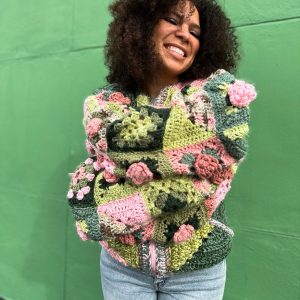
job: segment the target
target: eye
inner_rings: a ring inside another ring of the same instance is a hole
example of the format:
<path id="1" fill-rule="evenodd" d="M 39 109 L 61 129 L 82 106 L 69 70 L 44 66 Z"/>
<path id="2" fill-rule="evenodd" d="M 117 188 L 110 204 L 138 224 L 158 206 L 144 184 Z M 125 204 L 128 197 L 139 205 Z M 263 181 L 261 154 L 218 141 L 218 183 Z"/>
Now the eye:
<path id="1" fill-rule="evenodd" d="M 174 25 L 177 25 L 178 24 L 177 20 L 171 17 L 165 17 L 164 20 Z"/>
<path id="2" fill-rule="evenodd" d="M 200 34 L 198 32 L 192 31 L 189 33 L 195 37 L 195 38 L 200 39 Z"/>

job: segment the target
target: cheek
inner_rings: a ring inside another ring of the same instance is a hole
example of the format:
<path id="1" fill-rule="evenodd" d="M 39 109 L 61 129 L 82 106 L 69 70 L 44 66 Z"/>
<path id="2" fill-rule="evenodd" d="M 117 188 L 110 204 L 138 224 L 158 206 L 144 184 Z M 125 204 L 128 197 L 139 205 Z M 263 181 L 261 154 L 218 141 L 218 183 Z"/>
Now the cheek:
<path id="1" fill-rule="evenodd" d="M 194 57 L 195 57 L 200 49 L 200 41 L 196 43 L 195 42 L 194 51 Z"/>

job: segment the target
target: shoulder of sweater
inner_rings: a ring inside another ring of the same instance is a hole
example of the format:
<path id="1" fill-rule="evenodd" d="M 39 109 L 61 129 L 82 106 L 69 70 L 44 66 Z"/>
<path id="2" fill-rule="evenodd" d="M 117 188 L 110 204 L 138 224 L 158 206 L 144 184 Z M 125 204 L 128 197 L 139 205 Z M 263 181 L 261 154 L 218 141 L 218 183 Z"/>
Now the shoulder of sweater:
<path id="1" fill-rule="evenodd" d="M 185 84 L 182 84 L 183 87 L 187 85 L 197 86 L 202 85 L 205 83 L 216 84 L 220 82 L 224 82 L 228 84 L 233 83 L 237 80 L 239 80 L 239 78 L 236 78 L 235 74 L 231 73 L 228 71 L 224 69 L 219 69 L 209 75 L 208 77 L 204 78 L 200 78 L 190 81 Z M 242 80 L 245 82 L 248 80 Z"/>
<path id="2" fill-rule="evenodd" d="M 123 89 L 119 84 L 115 83 L 110 83 L 108 84 L 107 84 L 101 88 L 97 88 L 94 92 L 86 97 L 85 97 L 83 106 L 85 111 L 89 110 L 93 110 L 97 107 L 105 106 L 108 101 L 117 102 L 126 102 L 130 101 L 127 99 L 132 99 L 133 95 Z"/>
<path id="3" fill-rule="evenodd" d="M 204 85 L 204 90 L 208 92 L 211 97 L 216 97 L 218 93 L 224 97 L 228 97 L 229 103 L 235 107 L 241 108 L 243 107 L 247 107 L 257 96 L 256 90 L 254 85 L 244 80 L 236 79 L 235 75 L 231 74 L 231 73 L 223 69 L 219 69 L 208 77 Z"/>

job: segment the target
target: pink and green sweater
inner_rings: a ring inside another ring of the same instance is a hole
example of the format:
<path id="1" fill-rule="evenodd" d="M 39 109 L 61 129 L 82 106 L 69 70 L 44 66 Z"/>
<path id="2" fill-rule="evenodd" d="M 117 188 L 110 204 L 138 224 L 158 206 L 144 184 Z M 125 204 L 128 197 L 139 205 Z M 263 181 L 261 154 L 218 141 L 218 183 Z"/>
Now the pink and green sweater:
<path id="1" fill-rule="evenodd" d="M 145 95 L 133 95 L 122 90 L 118 85 L 112 84 L 108 85 L 86 98 L 84 105 L 84 125 L 87 137 L 86 146 L 90 156 L 78 166 L 72 175 L 70 186 L 67 197 L 76 221 L 77 231 L 81 239 L 99 241 L 112 257 L 127 266 L 139 269 L 144 272 L 161 276 L 171 273 L 192 271 L 211 266 L 223 260 L 230 252 L 233 232 L 226 224 L 223 200 L 230 189 L 230 185 L 240 163 L 244 159 L 248 146 L 246 138 L 248 133 L 249 110 L 248 105 L 257 96 L 253 86 L 241 80 L 236 80 L 233 75 L 224 70 L 219 70 L 206 79 L 197 80 L 184 84 L 180 83 L 164 88 L 156 99 L 151 99 Z"/>

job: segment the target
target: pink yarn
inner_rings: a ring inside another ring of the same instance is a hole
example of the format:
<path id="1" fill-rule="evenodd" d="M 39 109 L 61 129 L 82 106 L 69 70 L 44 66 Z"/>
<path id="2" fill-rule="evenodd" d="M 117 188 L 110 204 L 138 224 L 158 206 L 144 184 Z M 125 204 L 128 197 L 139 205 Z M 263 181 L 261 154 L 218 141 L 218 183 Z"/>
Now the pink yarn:
<path id="1" fill-rule="evenodd" d="M 100 151 L 102 151 L 106 152 L 107 150 L 107 141 L 104 139 L 99 140 L 96 144 L 96 148 Z"/>
<path id="2" fill-rule="evenodd" d="M 108 100 L 110 102 L 116 102 L 121 104 L 125 104 L 129 105 L 131 102 L 131 100 L 123 95 L 123 94 L 119 92 L 116 92 L 111 94 Z"/>
<path id="3" fill-rule="evenodd" d="M 75 185 L 80 181 L 78 180 L 81 180 L 85 178 L 86 172 L 85 174 L 85 169 L 84 167 L 80 167 L 74 174 L 73 172 L 72 179 L 72 184 Z"/>
<path id="4" fill-rule="evenodd" d="M 195 113 L 194 116 L 194 121 L 197 125 L 201 125 L 204 124 L 204 120 L 203 115 L 202 113 Z"/>
<path id="5" fill-rule="evenodd" d="M 199 143 L 186 146 L 179 148 L 175 150 L 166 150 L 164 151 L 167 156 L 169 161 L 171 164 L 174 171 L 178 174 L 186 175 L 190 174 L 190 169 L 188 165 L 180 162 L 184 154 L 192 154 L 196 155 L 206 148 L 210 148 L 216 150 L 217 154 L 222 160 L 225 165 L 231 165 L 235 161 L 226 151 L 224 147 L 219 139 L 215 137 L 206 140 Z"/>
<path id="6" fill-rule="evenodd" d="M 95 176 L 94 174 L 88 173 L 87 175 L 86 173 L 86 178 L 89 182 L 93 181 L 93 180 Z"/>
<path id="7" fill-rule="evenodd" d="M 244 107 L 246 106 L 255 99 L 257 95 L 255 89 L 253 85 L 249 84 L 242 80 L 236 80 L 233 84 L 229 85 L 228 89 L 228 93 L 230 101 L 234 106 L 239 107 Z"/>
<path id="8" fill-rule="evenodd" d="M 213 116 L 209 116 L 207 120 L 208 130 L 214 130 L 216 125 L 216 122 L 214 117 Z"/>
<path id="9" fill-rule="evenodd" d="M 87 234 L 83 231 L 79 223 L 76 222 L 76 226 L 77 232 L 79 236 L 81 239 L 81 240 L 86 241 L 90 239 Z"/>
<path id="10" fill-rule="evenodd" d="M 104 170 L 103 175 L 106 181 L 110 183 L 114 183 L 118 181 L 118 177 L 111 173 L 107 171 L 105 171 Z"/>
<path id="11" fill-rule="evenodd" d="M 208 218 L 212 218 L 211 217 L 213 213 L 219 205 L 224 199 L 229 190 L 230 190 L 231 186 L 230 184 L 231 182 L 230 180 L 226 180 L 221 183 L 216 191 L 213 196 L 205 200 L 205 202 L 204 202 L 207 209 L 207 212 Z"/>
<path id="12" fill-rule="evenodd" d="M 126 197 L 116 201 L 112 201 L 105 204 L 99 206 L 97 210 L 98 214 L 102 214 L 106 215 L 110 217 L 114 220 L 122 223 L 123 224 L 132 226 L 144 224 L 149 221 L 150 217 L 145 206 L 144 201 L 139 193 L 134 194 L 136 195 Z"/>
<path id="13" fill-rule="evenodd" d="M 216 172 L 221 170 L 222 168 L 220 164 L 219 163 L 218 159 L 210 155 L 204 154 L 199 154 L 196 159 L 195 163 L 194 164 L 195 170 L 198 175 L 205 178 L 209 178 Z"/>
<path id="14" fill-rule="evenodd" d="M 90 192 L 90 187 L 88 186 L 86 186 L 82 188 L 81 190 L 85 196 L 87 194 Z"/>
<path id="15" fill-rule="evenodd" d="M 224 170 L 219 170 L 213 174 L 211 179 L 213 183 L 218 184 L 225 180 L 230 180 L 232 179 L 234 175 L 230 167 L 229 167 Z"/>
<path id="16" fill-rule="evenodd" d="M 74 196 L 73 190 L 71 188 L 68 192 L 67 197 L 69 199 L 73 198 Z"/>
<path id="17" fill-rule="evenodd" d="M 79 190 L 77 193 L 76 197 L 78 200 L 82 200 L 84 198 L 84 194 L 82 190 Z"/>
<path id="18" fill-rule="evenodd" d="M 85 141 L 85 145 L 86 149 L 91 155 L 95 155 L 95 151 L 91 143 L 87 138 Z"/>
<path id="19" fill-rule="evenodd" d="M 154 233 L 155 225 L 155 221 L 151 221 L 145 228 L 143 232 L 142 233 L 142 237 L 143 235 L 142 241 L 148 241 L 152 239 Z"/>
<path id="20" fill-rule="evenodd" d="M 153 178 L 153 174 L 145 163 L 140 162 L 138 163 L 131 164 L 126 173 L 126 175 L 134 184 L 139 185 L 151 181 Z"/>
<path id="21" fill-rule="evenodd" d="M 195 228 L 191 225 L 186 225 L 184 224 L 180 226 L 178 231 L 174 234 L 173 239 L 174 243 L 179 243 L 185 241 L 191 237 L 193 233 L 194 229 Z"/>
<path id="22" fill-rule="evenodd" d="M 99 162 L 97 161 L 93 163 L 93 168 L 97 171 L 99 171 L 101 168 L 101 166 Z"/>
<path id="23" fill-rule="evenodd" d="M 100 101 L 104 100 L 103 93 L 102 91 L 100 94 L 99 92 L 96 96 L 95 94 L 95 98 L 99 101 Z"/>
<path id="24" fill-rule="evenodd" d="M 87 165 L 89 165 L 93 163 L 93 159 L 89 158 L 87 159 L 86 159 L 84 163 Z"/>
<path id="25" fill-rule="evenodd" d="M 91 138 L 98 134 L 99 129 L 100 130 L 102 122 L 101 121 L 99 118 L 93 118 L 91 121 L 90 120 L 86 126 L 86 131 L 87 135 Z"/>
<path id="26" fill-rule="evenodd" d="M 122 235 L 118 237 L 118 240 L 122 243 L 128 245 L 134 245 L 135 243 L 135 239 L 133 235 L 129 234 L 125 235 Z"/>
<path id="27" fill-rule="evenodd" d="M 209 180 L 205 179 L 195 180 L 194 178 L 193 182 L 194 188 L 200 192 L 203 196 L 207 196 L 211 194 L 212 190 L 211 189 L 211 182 Z"/>
<path id="28" fill-rule="evenodd" d="M 101 164 L 101 168 L 103 168 L 107 171 L 111 173 L 114 173 L 114 169 L 116 168 L 116 164 L 106 155 L 107 156 L 102 156 L 100 166 Z M 100 163 L 100 160 L 99 161 Z"/>
<path id="29" fill-rule="evenodd" d="M 165 155 L 166 154 L 168 158 L 170 163 L 171 163 L 172 167 L 176 173 L 177 174 L 187 175 L 190 174 L 190 169 L 188 165 L 180 162 L 182 158 L 183 154 L 187 153 L 191 153 L 193 152 L 183 151 L 186 149 L 177 149 L 175 150 L 169 150 L 165 151 Z"/>

